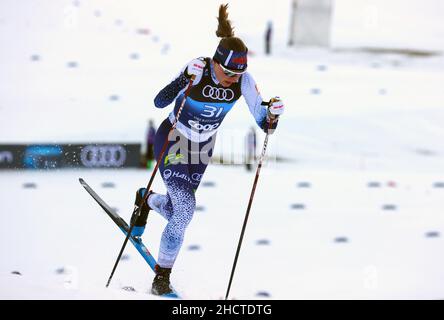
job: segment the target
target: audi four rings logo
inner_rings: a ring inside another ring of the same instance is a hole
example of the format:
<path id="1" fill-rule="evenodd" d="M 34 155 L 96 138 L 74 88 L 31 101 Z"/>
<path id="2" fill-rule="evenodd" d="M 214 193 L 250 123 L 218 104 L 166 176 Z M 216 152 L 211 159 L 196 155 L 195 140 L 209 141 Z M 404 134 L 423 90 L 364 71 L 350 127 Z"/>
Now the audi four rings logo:
<path id="1" fill-rule="evenodd" d="M 102 146 L 88 145 L 81 150 L 81 154 L 80 156 L 82 164 L 86 167 L 121 167 L 125 163 L 127 154 L 125 148 L 120 145 L 110 145 Z"/>
<path id="2" fill-rule="evenodd" d="M 202 91 L 203 96 L 217 100 L 224 101 L 229 101 L 233 99 L 234 97 L 234 93 L 231 89 L 217 88 L 213 87 L 209 85 L 206 85 Z"/>
<path id="3" fill-rule="evenodd" d="M 172 173 L 173 172 L 169 169 L 166 169 L 163 173 L 164 179 L 167 180 L 171 177 Z"/>
<path id="4" fill-rule="evenodd" d="M 203 125 L 193 120 L 189 120 L 188 123 L 190 126 L 198 130 L 209 131 L 216 129 L 219 125 L 221 123 L 209 124 Z"/>

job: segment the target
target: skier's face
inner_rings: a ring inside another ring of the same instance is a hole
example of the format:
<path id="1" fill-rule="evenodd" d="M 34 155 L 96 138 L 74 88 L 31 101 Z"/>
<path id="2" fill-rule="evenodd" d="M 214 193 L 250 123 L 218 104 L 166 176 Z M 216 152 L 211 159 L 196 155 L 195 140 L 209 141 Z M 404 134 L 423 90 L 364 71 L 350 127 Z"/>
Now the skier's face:
<path id="1" fill-rule="evenodd" d="M 216 62 L 214 62 L 214 68 L 216 76 L 218 80 L 224 88 L 225 87 L 229 87 L 233 84 L 238 82 L 241 75 L 237 74 L 233 75 L 228 75 L 224 73 L 224 71 L 220 65 Z"/>

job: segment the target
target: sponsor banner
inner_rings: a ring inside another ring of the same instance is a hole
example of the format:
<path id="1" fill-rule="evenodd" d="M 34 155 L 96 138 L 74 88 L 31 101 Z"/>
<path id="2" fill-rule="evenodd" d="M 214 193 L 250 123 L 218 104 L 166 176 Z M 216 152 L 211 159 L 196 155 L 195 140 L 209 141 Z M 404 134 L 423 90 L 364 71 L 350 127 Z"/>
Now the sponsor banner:
<path id="1" fill-rule="evenodd" d="M 113 168 L 138 167 L 140 163 L 141 149 L 141 144 L 108 143 L 104 144 L 90 143 L 92 144 L 43 144 L 21 145 L 0 145 L 0 169 L 9 169 L 13 168 L 18 169 L 24 168 L 35 169 L 70 168 L 76 167 L 91 168 Z"/>

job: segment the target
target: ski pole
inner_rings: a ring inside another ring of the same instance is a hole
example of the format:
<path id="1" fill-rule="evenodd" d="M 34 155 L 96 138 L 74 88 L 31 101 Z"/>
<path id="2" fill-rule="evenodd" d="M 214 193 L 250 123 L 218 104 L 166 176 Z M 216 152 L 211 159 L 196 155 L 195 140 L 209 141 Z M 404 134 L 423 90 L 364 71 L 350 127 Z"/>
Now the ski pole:
<path id="1" fill-rule="evenodd" d="M 146 189 L 147 191 L 144 196 L 139 205 L 134 208 L 132 215 L 136 215 L 136 218 L 130 223 L 130 227 L 120 251 L 113 268 L 106 285 L 107 288 L 111 281 L 115 271 L 123 253 L 130 236 L 134 227 L 135 222 L 140 215 L 142 206 L 147 200 L 152 183 L 157 172 L 161 161 L 168 145 L 169 140 L 169 136 L 176 127 L 179 118 L 183 108 L 185 104 L 186 99 L 188 96 L 193 83 L 195 79 L 194 74 L 191 78 L 186 90 L 184 96 L 173 123 L 171 128 L 166 138 L 149 181 Z"/>
<path id="2" fill-rule="evenodd" d="M 264 141 L 262 152 L 260 157 L 252 189 L 247 209 L 242 228 L 233 264 L 230 277 L 228 286 L 225 297 L 225 300 L 227 300 L 229 295 L 234 274 L 244 235 L 246 228 L 253 200 L 257 184 L 259 176 L 262 166 L 263 159 L 264 159 L 268 143 L 269 132 L 274 121 L 270 121 L 269 125 Z"/>

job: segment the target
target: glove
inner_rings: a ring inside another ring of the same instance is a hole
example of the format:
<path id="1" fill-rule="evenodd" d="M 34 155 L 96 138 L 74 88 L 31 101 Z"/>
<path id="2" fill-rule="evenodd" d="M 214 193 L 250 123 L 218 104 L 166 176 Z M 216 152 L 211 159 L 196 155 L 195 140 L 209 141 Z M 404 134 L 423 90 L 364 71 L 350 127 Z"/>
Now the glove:
<path id="1" fill-rule="evenodd" d="M 283 114 L 284 110 L 284 105 L 282 100 L 278 97 L 271 98 L 268 104 L 267 115 L 268 119 L 275 120 L 281 115 Z"/>
<path id="2" fill-rule="evenodd" d="M 187 66 L 185 69 L 184 74 L 186 77 L 190 79 L 191 78 L 194 76 L 195 77 L 202 75 L 204 68 L 206 64 L 205 60 L 199 59 L 193 59 Z"/>

